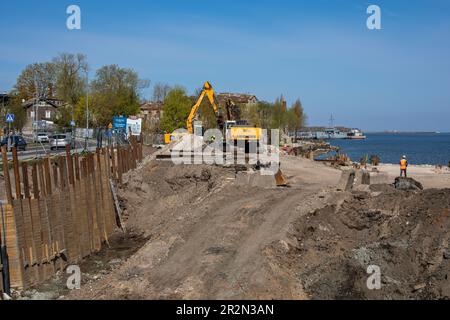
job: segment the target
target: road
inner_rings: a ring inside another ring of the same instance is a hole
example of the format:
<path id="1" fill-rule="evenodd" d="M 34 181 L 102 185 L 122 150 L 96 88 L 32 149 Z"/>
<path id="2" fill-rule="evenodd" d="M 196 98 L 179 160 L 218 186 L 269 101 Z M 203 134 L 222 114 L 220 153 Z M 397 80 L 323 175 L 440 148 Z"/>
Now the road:
<path id="1" fill-rule="evenodd" d="M 51 150 L 49 143 L 43 143 L 30 145 L 26 148 L 26 151 L 18 151 L 18 159 L 21 161 L 26 160 L 43 157 L 47 155 L 52 155 L 65 154 L 65 149 L 63 148 L 56 150 Z M 77 137 L 76 143 L 76 147 L 75 151 L 80 152 L 84 151 L 84 139 L 78 139 Z M 88 140 L 88 151 L 95 151 L 97 146 L 97 140 Z M 8 151 L 8 159 L 12 161 L 12 153 Z M 30 141 L 26 138 L 27 142 Z M 0 163 L 2 162 L 0 158 Z"/>

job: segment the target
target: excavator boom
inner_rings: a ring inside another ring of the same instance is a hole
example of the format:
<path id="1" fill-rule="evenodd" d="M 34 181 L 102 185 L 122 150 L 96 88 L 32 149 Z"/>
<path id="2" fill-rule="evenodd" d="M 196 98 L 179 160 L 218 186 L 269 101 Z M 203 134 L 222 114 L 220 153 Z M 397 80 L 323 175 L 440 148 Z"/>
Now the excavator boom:
<path id="1" fill-rule="evenodd" d="M 193 121 L 203 100 L 206 96 L 211 104 L 216 115 L 216 118 L 219 119 L 220 117 L 219 109 L 216 102 L 215 97 L 214 90 L 209 82 L 205 82 L 200 96 L 194 106 L 192 107 L 191 111 L 187 120 L 187 129 L 190 134 L 193 134 Z"/>

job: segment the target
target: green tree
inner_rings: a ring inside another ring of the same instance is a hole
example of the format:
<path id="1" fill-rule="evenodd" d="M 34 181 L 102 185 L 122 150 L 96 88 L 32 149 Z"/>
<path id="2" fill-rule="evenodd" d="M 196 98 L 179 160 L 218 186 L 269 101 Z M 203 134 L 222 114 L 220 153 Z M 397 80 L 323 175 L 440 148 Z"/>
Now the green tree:
<path id="1" fill-rule="evenodd" d="M 251 104 L 243 106 L 240 106 L 241 116 L 241 118 L 248 121 L 251 125 L 257 126 L 259 127 L 263 125 L 258 110 L 260 102 L 259 104 Z"/>
<path id="2" fill-rule="evenodd" d="M 181 87 L 176 87 L 170 91 L 166 97 L 165 102 L 164 100 L 163 115 L 161 121 L 161 127 L 166 133 L 170 133 L 177 129 L 186 128 L 186 121 L 191 109 L 192 105 L 192 101 L 187 95 L 185 90 Z"/>
<path id="3" fill-rule="evenodd" d="M 286 125 L 287 131 L 288 133 L 293 132 L 295 132 L 297 128 L 297 123 L 295 111 L 293 108 L 291 108 L 286 111 Z"/>
<path id="4" fill-rule="evenodd" d="M 13 123 L 11 124 L 11 128 L 15 129 L 15 130 L 20 132 L 24 126 L 26 122 L 27 118 L 26 110 L 22 106 L 22 101 L 18 92 L 14 91 L 9 94 L 10 98 L 9 102 L 6 106 L 6 112 L 14 114 L 15 119 Z"/>
<path id="5" fill-rule="evenodd" d="M 62 53 L 52 60 L 55 66 L 56 74 L 56 97 L 66 102 L 64 106 L 59 107 L 58 113 L 58 117 L 54 119 L 56 124 L 62 127 L 67 127 L 70 125 L 70 121 L 75 118 L 74 111 L 76 105 L 82 97 L 84 97 L 86 90 L 86 85 L 85 74 L 88 69 L 87 59 L 85 55 L 81 54 L 76 54 Z"/>
<path id="6" fill-rule="evenodd" d="M 271 119 L 271 129 L 279 129 L 285 131 L 286 131 L 287 127 L 287 111 L 286 102 L 283 96 L 279 96 L 281 97 L 277 98 L 272 108 Z"/>
<path id="7" fill-rule="evenodd" d="M 116 65 L 110 65 L 100 68 L 96 73 L 95 79 L 91 82 L 89 97 L 90 95 L 89 103 L 90 119 L 93 125 L 106 125 L 111 122 L 114 116 L 127 116 L 139 114 L 140 97 L 141 90 L 149 85 L 149 81 L 141 80 L 136 72 L 131 69 L 121 68 Z M 85 117 L 85 110 L 86 100 L 83 96 L 76 105 L 76 119 L 82 122 Z"/>
<path id="8" fill-rule="evenodd" d="M 257 104 L 256 111 L 257 111 L 260 124 L 261 128 L 266 129 L 271 129 L 271 121 L 273 109 L 273 104 L 266 102 L 260 102 Z"/>
<path id="9" fill-rule="evenodd" d="M 211 104 L 207 97 L 205 96 L 199 108 L 198 113 L 198 117 L 199 119 L 202 123 L 204 129 L 206 130 L 210 129 L 217 128 L 217 117 Z M 196 102 L 197 101 L 192 101 L 191 106 Z M 219 106 L 216 107 L 220 108 Z M 223 111 L 222 114 L 224 114 Z"/>

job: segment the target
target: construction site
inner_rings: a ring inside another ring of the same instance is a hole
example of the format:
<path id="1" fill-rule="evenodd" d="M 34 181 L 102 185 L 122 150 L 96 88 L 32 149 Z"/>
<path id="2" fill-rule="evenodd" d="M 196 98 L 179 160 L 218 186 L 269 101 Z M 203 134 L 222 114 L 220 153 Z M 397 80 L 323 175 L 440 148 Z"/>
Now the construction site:
<path id="1" fill-rule="evenodd" d="M 129 146 L 98 149 L 96 153 L 78 155 L 67 148 L 66 156 L 55 159 L 46 158 L 33 163 L 19 162 L 13 150 L 12 166 L 3 173 L 2 186 L 4 219 L 2 232 L 9 258 L 8 298 L 13 299 L 119 299 L 123 300 L 174 299 L 212 300 L 223 299 L 246 300 L 371 299 L 448 299 L 450 295 L 448 276 L 450 268 L 450 172 L 447 168 L 411 169 L 414 178 L 398 178 L 396 173 L 371 164 L 356 164 L 343 156 L 318 162 L 314 157 L 330 146 L 320 141 L 288 145 L 279 144 L 280 136 L 267 137 L 261 129 L 233 116 L 236 110 L 224 116 L 218 107 L 210 84 L 206 83 L 187 120 L 186 131 L 166 135 L 167 144 L 159 148 L 143 145 L 143 137 L 132 140 Z M 217 132 L 207 135 L 195 121 L 197 110 L 204 98 L 208 98 L 217 116 Z M 67 267 L 76 264 L 81 268 L 81 286 L 75 290 L 69 289 Z M 372 283 L 371 278 L 374 268 L 379 271 L 379 279 Z M 3 149 L 3 164 L 9 162 Z"/>

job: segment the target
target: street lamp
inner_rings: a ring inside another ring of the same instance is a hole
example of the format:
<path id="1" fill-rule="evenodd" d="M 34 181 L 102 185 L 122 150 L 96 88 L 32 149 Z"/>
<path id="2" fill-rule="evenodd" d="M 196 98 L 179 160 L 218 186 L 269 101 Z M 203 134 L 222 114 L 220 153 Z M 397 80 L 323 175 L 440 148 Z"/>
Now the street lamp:
<path id="1" fill-rule="evenodd" d="M 2 116 L 6 116 L 5 103 L 5 98 L 7 93 L 5 90 L 2 95 Z M 5 129 L 6 131 L 6 128 Z M 9 132 L 8 133 L 9 135 Z"/>
<path id="2" fill-rule="evenodd" d="M 88 102 L 89 96 L 89 84 L 88 71 L 86 67 L 86 125 L 85 140 L 85 144 L 84 148 L 86 152 L 87 151 L 88 143 L 88 139 L 89 121 L 89 106 Z"/>

